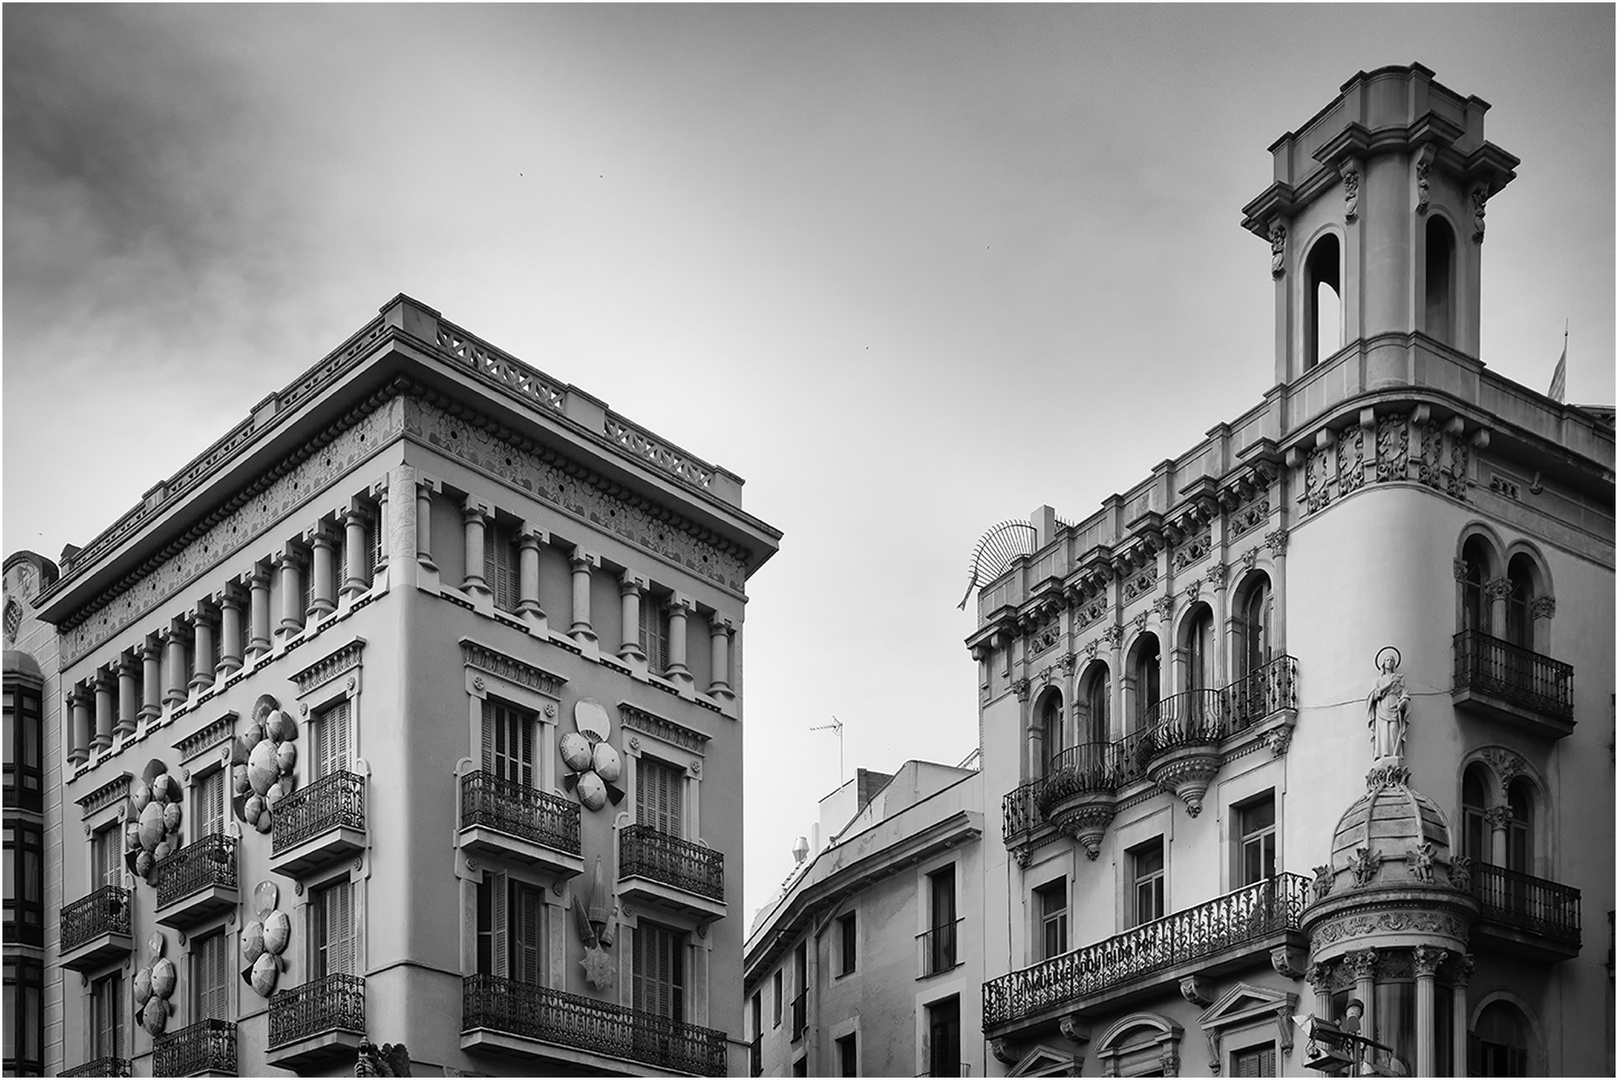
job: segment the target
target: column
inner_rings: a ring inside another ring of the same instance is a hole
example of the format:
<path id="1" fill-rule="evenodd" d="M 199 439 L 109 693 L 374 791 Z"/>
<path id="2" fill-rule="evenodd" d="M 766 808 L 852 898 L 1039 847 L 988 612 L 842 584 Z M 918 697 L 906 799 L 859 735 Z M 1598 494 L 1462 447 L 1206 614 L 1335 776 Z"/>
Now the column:
<path id="1" fill-rule="evenodd" d="M 710 616 L 711 657 L 712 679 L 708 692 L 712 696 L 733 696 L 729 679 L 730 655 L 729 645 L 733 624 L 716 612 Z"/>
<path id="2" fill-rule="evenodd" d="M 372 491 L 377 503 L 377 512 L 375 526 L 377 530 L 377 552 L 376 567 L 378 571 L 387 564 L 389 553 L 389 541 L 391 524 L 388 481 L 384 480 L 373 487 Z"/>
<path id="3" fill-rule="evenodd" d="M 1124 710 L 1124 673 L 1122 669 L 1122 649 L 1123 631 L 1121 626 L 1111 626 L 1104 635 L 1109 648 L 1110 724 L 1109 741 L 1115 742 L 1123 738 L 1127 728 Z"/>
<path id="4" fill-rule="evenodd" d="M 418 479 L 416 486 L 416 554 L 418 563 L 424 568 L 437 571 L 431 556 L 431 530 L 432 498 L 436 483 L 426 479 Z"/>
<path id="5" fill-rule="evenodd" d="M 303 591 L 302 560 L 296 553 L 290 551 L 279 557 L 278 564 L 281 579 L 280 586 L 282 597 L 282 615 L 278 630 L 279 636 L 286 638 L 296 635 L 303 630 L 305 612 Z"/>
<path id="6" fill-rule="evenodd" d="M 644 585 L 644 580 L 626 571 L 620 579 L 622 641 L 618 654 L 621 658 L 645 660 L 645 655 L 639 643 L 641 596 Z"/>
<path id="7" fill-rule="evenodd" d="M 1434 1076 L 1436 1068 L 1435 976 L 1438 965 L 1446 955 L 1444 949 L 1423 945 L 1413 948 L 1412 955 L 1416 981 L 1416 1076 Z"/>
<path id="8" fill-rule="evenodd" d="M 1228 579 L 1228 570 L 1224 563 L 1212 563 L 1204 575 L 1212 591 L 1214 657 L 1214 673 L 1209 681 L 1216 686 L 1225 686 L 1232 681 L 1232 670 L 1228 657 L 1229 629 L 1226 625 L 1228 597 L 1227 585 Z"/>
<path id="9" fill-rule="evenodd" d="M 1470 977 L 1475 967 L 1475 963 L 1470 953 L 1456 956 L 1452 964 L 1451 982 L 1452 986 L 1452 1058 L 1451 1069 L 1457 1075 L 1464 1075 L 1469 1031 L 1469 1012 L 1467 1000 L 1467 989 Z"/>
<path id="10" fill-rule="evenodd" d="M 68 696 L 67 701 L 71 714 L 70 745 L 68 760 L 76 764 L 82 764 L 88 760 L 89 750 L 93 735 L 90 709 L 91 699 L 82 686 L 75 686 Z"/>
<path id="11" fill-rule="evenodd" d="M 220 645 L 219 675 L 226 677 L 243 667 L 244 644 L 243 623 L 243 598 L 239 592 L 227 591 L 220 599 L 221 636 Z"/>
<path id="12" fill-rule="evenodd" d="M 665 676 L 687 683 L 691 682 L 691 677 L 687 664 L 687 623 L 692 605 L 691 600 L 677 593 L 670 597 L 668 632 L 668 663 Z"/>
<path id="13" fill-rule="evenodd" d="M 1511 590 L 1511 584 L 1509 579 L 1502 578 L 1489 581 L 1484 584 L 1484 593 L 1490 604 L 1490 623 L 1487 631 L 1490 635 L 1502 639 L 1506 637 L 1507 618 L 1506 609 Z"/>
<path id="14" fill-rule="evenodd" d="M 98 749 L 108 749 L 113 743 L 116 684 L 111 673 L 105 670 L 96 672 L 94 683 L 95 728 L 92 743 Z"/>
<path id="15" fill-rule="evenodd" d="M 369 588 L 366 571 L 368 548 L 365 514 L 356 509 L 350 509 L 343 519 L 343 526 L 345 530 L 345 553 L 344 580 L 340 591 L 342 595 L 352 598 L 362 594 Z"/>
<path id="16" fill-rule="evenodd" d="M 1315 994 L 1314 1016 L 1324 1020 L 1333 1020 L 1331 979 L 1332 975 L 1332 965 L 1327 963 L 1311 964 L 1305 975 Z"/>
<path id="17" fill-rule="evenodd" d="M 577 639 L 593 642 L 597 640 L 591 621 L 591 567 L 599 563 L 599 557 L 576 550 L 570 559 L 573 591 L 573 620 L 568 633 Z"/>
<path id="18" fill-rule="evenodd" d="M 1348 953 L 1345 958 L 1352 968 L 1356 981 L 1355 997 L 1363 1004 L 1363 1013 L 1359 1035 L 1375 1040 L 1374 995 L 1377 954 L 1375 949 L 1368 948 L 1360 951 Z"/>
<path id="19" fill-rule="evenodd" d="M 141 670 L 138 658 L 132 653 L 121 657 L 117 666 L 118 684 L 118 707 L 114 731 L 119 735 L 133 735 L 136 730 L 140 706 L 138 688 L 138 676 Z"/>
<path id="20" fill-rule="evenodd" d="M 174 619 L 166 638 L 165 686 L 164 701 L 172 707 L 185 704 L 188 694 L 186 683 L 186 646 L 188 631 L 182 619 Z"/>
<path id="21" fill-rule="evenodd" d="M 1512 814 L 1508 805 L 1500 804 L 1491 807 L 1485 811 L 1483 816 L 1491 829 L 1491 864 L 1498 867 L 1506 867 L 1508 863 L 1508 850 L 1509 826 L 1512 820 Z"/>
<path id="22" fill-rule="evenodd" d="M 194 670 L 190 682 L 190 688 L 199 691 L 212 686 L 215 680 L 214 664 L 216 623 L 212 612 L 199 606 L 196 616 L 193 639 Z"/>
<path id="23" fill-rule="evenodd" d="M 465 541 L 464 570 L 462 585 L 463 590 L 484 595 L 491 595 L 485 576 L 485 522 L 490 508 L 468 497 L 463 507 L 463 516 Z"/>
<path id="24" fill-rule="evenodd" d="M 271 571 L 266 565 L 259 564 L 254 567 L 249 579 L 250 588 L 249 617 L 250 628 L 247 652 L 248 657 L 255 658 L 270 651 L 272 647 L 271 629 L 270 592 Z"/>
<path id="25" fill-rule="evenodd" d="M 162 690 L 162 645 L 159 637 L 153 636 L 147 638 L 142 647 L 141 654 L 143 665 L 143 701 L 140 711 L 140 718 L 150 725 L 161 716 Z"/>
<path id="26" fill-rule="evenodd" d="M 316 618 L 336 609 L 336 576 L 334 542 L 331 536 L 322 524 L 315 532 L 311 540 L 313 585 L 309 608 Z"/>
<path id="27" fill-rule="evenodd" d="M 546 540 L 546 533 L 525 522 L 522 527 L 519 538 L 519 601 L 517 607 L 517 615 L 536 621 L 546 619 L 540 600 L 540 547 Z"/>
<path id="28" fill-rule="evenodd" d="M 1265 535 L 1265 542 L 1272 555 L 1273 572 L 1271 584 L 1272 588 L 1272 642 L 1274 656 L 1286 655 L 1286 589 L 1285 558 L 1288 539 L 1288 529 L 1282 528 Z"/>
<path id="29" fill-rule="evenodd" d="M 1550 633 L 1556 606 L 1554 596 L 1541 596 L 1533 599 L 1529 608 L 1532 627 L 1532 640 L 1534 644 L 1534 651 L 1548 655 L 1554 653 Z"/>

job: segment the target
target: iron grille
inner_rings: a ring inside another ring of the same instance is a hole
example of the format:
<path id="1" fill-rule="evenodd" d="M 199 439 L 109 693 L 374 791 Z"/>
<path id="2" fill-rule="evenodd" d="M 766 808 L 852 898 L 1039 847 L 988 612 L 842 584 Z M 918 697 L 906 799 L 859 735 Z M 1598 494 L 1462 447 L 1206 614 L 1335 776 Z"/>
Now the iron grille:
<path id="1" fill-rule="evenodd" d="M 461 820 L 463 828 L 479 824 L 555 850 L 577 855 L 581 854 L 580 823 L 580 806 L 570 801 L 485 771 L 478 771 L 463 777 L 461 788 Z"/>
<path id="2" fill-rule="evenodd" d="M 236 839 L 224 834 L 211 834 L 167 856 L 156 864 L 154 875 L 158 907 L 164 907 L 211 886 L 237 889 Z"/>
<path id="3" fill-rule="evenodd" d="M 1187 745 L 1220 741 L 1229 729 L 1225 707 L 1226 693 L 1217 690 L 1204 689 L 1184 692 L 1162 699 L 1147 710 L 1146 728 L 1150 733 L 1153 754 Z"/>
<path id="4" fill-rule="evenodd" d="M 1236 734 L 1277 711 L 1297 708 L 1297 659 L 1283 654 L 1254 669 L 1220 691 L 1222 716 L 1226 725 L 1225 734 Z"/>
<path id="5" fill-rule="evenodd" d="M 983 989 L 983 1023 L 985 1028 L 1014 1021 L 1051 1007 L 1073 1007 L 1099 993 L 1151 977 L 1176 965 L 1246 948 L 1250 944 L 1284 931 L 1298 931 L 1308 895 L 1308 878 L 1294 874 L 1281 874 L 1192 908 L 1142 925 L 1118 935 L 987 982 Z"/>
<path id="6" fill-rule="evenodd" d="M 103 935 L 114 934 L 128 936 L 131 932 L 131 896 L 129 890 L 118 886 L 105 886 L 62 908 L 61 916 L 61 951 L 66 954 Z"/>
<path id="7" fill-rule="evenodd" d="M 1475 863 L 1471 871 L 1472 892 L 1480 902 L 1482 919 L 1577 946 L 1581 941 L 1581 894 L 1579 889 L 1502 867 Z"/>
<path id="8" fill-rule="evenodd" d="M 365 1031 L 365 981 L 363 977 L 339 972 L 272 995 L 269 1010 L 269 1047 L 274 1048 L 331 1031 L 347 1031 L 363 1035 Z"/>
<path id="9" fill-rule="evenodd" d="M 1003 801 L 1004 823 L 1003 836 L 1009 844 L 1020 835 L 1029 831 L 1040 823 L 1037 801 L 1039 790 L 1046 781 L 1042 778 L 1022 785 L 1005 795 Z"/>
<path id="10" fill-rule="evenodd" d="M 177 1031 L 157 1037 L 153 1044 L 153 1073 L 158 1076 L 189 1076 L 201 1072 L 237 1075 L 236 1023 L 220 1019 L 205 1019 Z"/>
<path id="11" fill-rule="evenodd" d="M 724 872 L 722 852 L 664 833 L 649 826 L 626 826 L 620 833 L 620 878 L 639 876 L 718 901 L 724 901 Z"/>
<path id="12" fill-rule="evenodd" d="M 708 1076 L 727 1075 L 727 1034 L 681 1021 L 537 985 L 523 983 L 496 976 L 478 974 L 463 979 L 463 1033 L 486 1029 L 577 1049 L 641 1062 L 659 1069 Z"/>
<path id="13" fill-rule="evenodd" d="M 1466 630 L 1454 637 L 1454 689 L 1484 692 L 1549 717 L 1571 721 L 1573 717 L 1573 667 L 1514 644 L 1474 630 Z"/>
<path id="14" fill-rule="evenodd" d="M 131 1077 L 131 1064 L 129 1059 L 113 1057 L 101 1057 L 60 1073 L 61 1077 Z"/>
<path id="15" fill-rule="evenodd" d="M 272 855 L 280 853 L 310 838 L 332 829 L 344 827 L 364 830 L 364 778 L 354 773 L 340 771 L 325 776 L 281 799 L 272 812 Z"/>
<path id="16" fill-rule="evenodd" d="M 955 967 L 958 960 L 958 928 L 962 918 L 955 921 L 934 927 L 918 936 L 922 954 L 922 976 L 926 977 Z"/>

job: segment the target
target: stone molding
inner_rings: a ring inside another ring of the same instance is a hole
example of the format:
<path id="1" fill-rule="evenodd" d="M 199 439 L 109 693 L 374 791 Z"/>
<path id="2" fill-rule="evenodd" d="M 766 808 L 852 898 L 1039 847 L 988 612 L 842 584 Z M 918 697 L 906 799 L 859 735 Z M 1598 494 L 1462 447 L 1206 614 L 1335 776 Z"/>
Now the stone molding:
<path id="1" fill-rule="evenodd" d="M 565 678 L 468 638 L 461 638 L 460 642 L 464 666 L 479 669 L 502 679 L 528 688 L 553 699 L 560 699 L 562 685 L 566 682 Z"/>
<path id="2" fill-rule="evenodd" d="M 710 736 L 626 702 L 619 702 L 620 723 L 625 729 L 634 730 L 696 754 L 703 755 Z"/>
<path id="3" fill-rule="evenodd" d="M 327 656 L 292 674 L 289 679 L 298 687 L 299 696 L 305 695 L 315 688 L 360 665 L 365 642 L 364 638 L 355 638 Z"/>
<path id="4" fill-rule="evenodd" d="M 96 789 L 76 800 L 82 811 L 82 816 L 87 817 L 103 809 L 128 796 L 133 774 L 124 771 Z"/>
<path id="5" fill-rule="evenodd" d="M 200 755 L 231 736 L 238 714 L 232 710 L 199 728 L 196 732 L 175 742 L 175 749 L 182 764 Z"/>

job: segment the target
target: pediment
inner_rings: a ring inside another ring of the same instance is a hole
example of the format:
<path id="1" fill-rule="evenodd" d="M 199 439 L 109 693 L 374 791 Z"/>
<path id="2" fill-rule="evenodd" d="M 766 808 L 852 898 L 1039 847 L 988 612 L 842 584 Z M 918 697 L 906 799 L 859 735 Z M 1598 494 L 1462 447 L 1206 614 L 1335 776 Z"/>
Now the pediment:
<path id="1" fill-rule="evenodd" d="M 1199 1016 L 1199 1024 L 1205 1030 L 1214 1030 L 1250 1022 L 1256 1019 L 1273 1017 L 1277 1009 L 1296 1010 L 1298 999 L 1296 994 L 1241 982 L 1229 989 Z"/>
<path id="2" fill-rule="evenodd" d="M 1022 1057 L 1006 1075 L 1010 1077 L 1069 1075 L 1073 1073 L 1074 1055 L 1070 1052 L 1063 1051 L 1044 1044 L 1037 1044 L 1028 1051 Z"/>

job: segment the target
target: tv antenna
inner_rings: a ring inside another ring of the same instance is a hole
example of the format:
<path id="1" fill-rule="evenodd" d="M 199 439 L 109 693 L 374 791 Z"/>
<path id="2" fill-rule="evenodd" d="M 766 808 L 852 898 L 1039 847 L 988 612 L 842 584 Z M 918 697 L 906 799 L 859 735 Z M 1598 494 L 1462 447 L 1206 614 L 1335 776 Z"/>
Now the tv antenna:
<path id="1" fill-rule="evenodd" d="M 832 723 L 813 727 L 809 731 L 834 730 L 839 742 L 839 787 L 841 787 L 844 781 L 843 742 L 843 723 L 833 715 Z"/>

